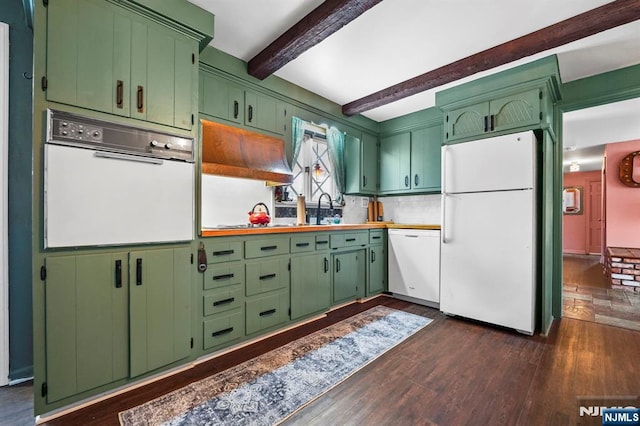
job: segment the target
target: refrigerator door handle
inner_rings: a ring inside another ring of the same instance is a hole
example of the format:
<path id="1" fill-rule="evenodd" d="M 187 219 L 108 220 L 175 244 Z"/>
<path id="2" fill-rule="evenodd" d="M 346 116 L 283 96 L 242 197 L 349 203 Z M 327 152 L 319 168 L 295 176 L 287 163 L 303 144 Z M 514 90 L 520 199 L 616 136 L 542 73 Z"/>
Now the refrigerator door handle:
<path id="1" fill-rule="evenodd" d="M 448 242 L 446 238 L 446 229 L 447 229 L 445 225 L 446 211 L 446 204 L 447 194 L 443 192 L 442 195 L 441 222 L 441 242 L 442 244 L 446 244 Z"/>

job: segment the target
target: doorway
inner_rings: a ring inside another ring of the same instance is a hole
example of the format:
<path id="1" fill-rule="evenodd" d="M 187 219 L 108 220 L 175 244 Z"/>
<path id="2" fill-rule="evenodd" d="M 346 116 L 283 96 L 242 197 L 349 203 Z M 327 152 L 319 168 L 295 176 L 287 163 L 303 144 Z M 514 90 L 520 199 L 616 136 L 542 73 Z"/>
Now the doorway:
<path id="1" fill-rule="evenodd" d="M 615 114 L 619 114 L 620 108 L 630 111 L 637 110 L 640 101 L 635 99 L 628 101 L 575 111 L 563 114 L 564 154 L 563 192 L 570 195 L 577 194 L 575 200 L 567 198 L 572 205 L 570 209 L 566 209 L 563 202 L 563 306 L 562 313 L 564 317 L 616 326 L 640 331 L 640 294 L 635 287 L 621 285 L 613 280 L 606 267 L 608 262 L 607 248 L 623 244 L 612 232 L 607 233 L 609 225 L 614 230 L 620 227 L 616 213 L 619 205 L 607 198 L 608 187 L 612 193 L 619 190 L 618 171 L 612 154 L 620 146 L 630 142 L 617 142 L 636 139 L 640 150 L 640 129 L 628 126 L 624 129 L 622 123 L 634 123 L 635 120 L 616 120 L 617 126 L 610 126 Z M 593 131 L 592 125 L 622 131 L 623 133 Z M 640 239 L 634 242 L 632 237 L 623 243 L 632 247 L 640 247 Z"/>

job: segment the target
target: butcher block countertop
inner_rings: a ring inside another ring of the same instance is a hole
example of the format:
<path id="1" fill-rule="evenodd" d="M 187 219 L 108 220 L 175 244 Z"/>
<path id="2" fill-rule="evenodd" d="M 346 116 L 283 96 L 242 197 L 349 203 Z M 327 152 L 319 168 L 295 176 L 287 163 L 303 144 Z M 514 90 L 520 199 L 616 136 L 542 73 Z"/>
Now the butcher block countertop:
<path id="1" fill-rule="evenodd" d="M 432 229 L 439 230 L 441 225 L 433 225 L 397 224 L 385 222 L 369 222 L 365 224 L 350 224 L 328 225 L 300 225 L 296 226 L 290 225 L 242 228 L 228 228 L 214 229 L 210 228 L 202 230 L 202 237 L 232 236 L 243 235 L 270 234 L 310 232 L 318 232 L 325 231 L 329 232 L 368 229 L 383 229 L 387 228 L 406 229 Z"/>
<path id="2" fill-rule="evenodd" d="M 428 224 L 387 224 L 386 228 L 391 229 L 413 229 L 434 230 L 439 230 L 441 229 L 441 225 Z"/>

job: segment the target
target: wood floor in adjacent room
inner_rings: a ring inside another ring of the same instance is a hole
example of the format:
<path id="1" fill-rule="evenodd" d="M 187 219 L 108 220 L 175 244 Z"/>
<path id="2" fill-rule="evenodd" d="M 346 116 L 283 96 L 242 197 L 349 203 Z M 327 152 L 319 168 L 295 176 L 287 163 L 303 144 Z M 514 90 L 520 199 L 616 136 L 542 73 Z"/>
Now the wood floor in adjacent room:
<path id="1" fill-rule="evenodd" d="M 563 317 L 611 325 L 640 331 L 640 291 L 636 288 L 628 288 L 624 289 L 612 288 L 601 264 L 599 255 L 565 255 L 563 257 Z"/>
<path id="2" fill-rule="evenodd" d="M 202 364 L 192 370 L 113 398 L 49 422 L 50 425 L 118 425 L 117 413 L 208 375 L 239 363 L 375 305 L 380 304 L 433 318 L 434 322 L 376 360 L 287 420 L 287 425 L 415 425 L 428 424 L 451 425 L 572 425 L 578 421 L 578 396 L 609 396 L 638 395 L 640 391 L 640 370 L 637 366 L 640 349 L 640 332 L 572 319 L 557 320 L 549 337 L 528 337 L 517 333 L 444 316 L 436 310 L 386 297 L 380 297 L 361 304 L 353 304 L 330 313 L 327 318 L 300 327 Z M 8 413 L 0 413 L 1 420 Z"/>

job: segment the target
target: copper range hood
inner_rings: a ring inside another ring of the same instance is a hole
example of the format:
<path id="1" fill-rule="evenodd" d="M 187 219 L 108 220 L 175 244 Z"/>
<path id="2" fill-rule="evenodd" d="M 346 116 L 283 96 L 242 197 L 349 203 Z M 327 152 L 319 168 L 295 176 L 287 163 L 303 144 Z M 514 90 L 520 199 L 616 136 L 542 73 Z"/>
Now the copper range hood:
<path id="1" fill-rule="evenodd" d="M 276 183 L 289 184 L 293 183 L 293 176 L 287 161 L 284 140 L 250 131 L 229 126 L 201 119 L 202 129 L 201 137 L 202 145 L 202 173 L 209 174 L 263 180 Z"/>

